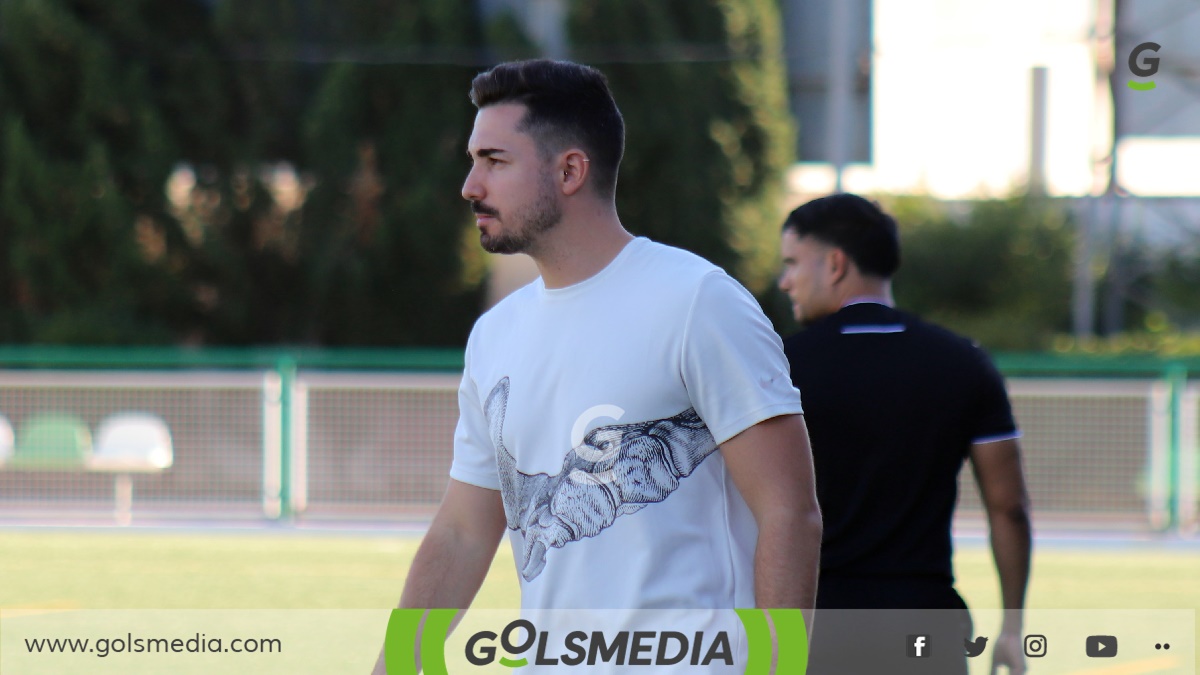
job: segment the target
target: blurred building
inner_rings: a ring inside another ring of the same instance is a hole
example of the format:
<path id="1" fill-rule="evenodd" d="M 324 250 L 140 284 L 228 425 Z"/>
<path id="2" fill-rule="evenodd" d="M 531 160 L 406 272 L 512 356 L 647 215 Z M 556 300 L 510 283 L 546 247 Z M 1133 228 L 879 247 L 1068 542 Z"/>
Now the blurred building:
<path id="1" fill-rule="evenodd" d="M 982 0 L 865 0 L 836 5 L 829 0 L 784 0 L 793 109 L 800 124 L 799 162 L 789 176 L 789 206 L 832 191 L 929 195 L 946 201 L 1008 196 L 1025 190 L 1071 200 L 1081 235 L 1075 261 L 1074 325 L 1077 335 L 1090 334 L 1099 322 L 1107 333 L 1122 325 L 1122 305 L 1138 273 L 1119 264 L 1142 250 L 1200 250 L 1200 40 L 1200 5 L 1193 0 Z M 1105 307 L 1097 307 L 1098 270 L 1104 270 Z M 832 110 L 845 119 L 831 124 Z M 864 58 L 864 30 L 870 33 Z"/>
<path id="2" fill-rule="evenodd" d="M 1009 194 L 1028 184 L 1035 125 L 1033 70 L 1045 71 L 1043 174 L 1046 192 L 1054 197 L 1104 194 L 1108 182 L 1110 149 L 1117 140 L 1117 182 L 1124 192 L 1145 197 L 1200 197 L 1200 181 L 1193 168 L 1200 165 L 1200 41 L 1200 6 L 1192 0 L 1063 0 L 1048 3 L 1031 0 L 968 2 L 964 0 L 875 0 L 865 20 L 859 7 L 847 38 L 852 49 L 861 42 L 862 25 L 871 25 L 870 67 L 857 63 L 846 75 L 854 95 L 851 115 L 870 110 L 869 131 L 853 115 L 848 125 L 850 158 L 843 177 L 846 189 L 866 192 L 923 193 L 947 200 Z M 806 82 L 813 69 L 801 61 L 819 59 L 795 40 L 826 21 L 824 1 L 786 0 L 794 102 L 797 82 Z M 833 190 L 835 173 L 819 146 L 801 143 L 800 163 L 793 175 L 794 190 L 803 195 Z M 1159 70 L 1153 91 L 1135 91 L 1125 86 L 1128 80 L 1143 80 L 1129 71 L 1128 56 L 1137 45 L 1148 42 L 1161 45 Z M 803 113 L 829 108 L 818 101 L 797 105 L 803 135 L 827 129 L 819 119 Z M 869 95 L 859 91 L 865 78 L 871 83 Z M 808 17 L 810 29 L 796 26 Z M 868 142 L 856 137 L 869 132 Z"/>
<path id="3" fill-rule="evenodd" d="M 874 61 L 872 20 L 873 8 L 871 0 L 785 0 L 782 7 L 785 58 L 787 63 L 789 102 L 799 128 L 796 152 L 801 161 L 826 164 L 838 175 L 849 163 L 868 164 L 873 163 L 872 142 L 872 76 Z"/>

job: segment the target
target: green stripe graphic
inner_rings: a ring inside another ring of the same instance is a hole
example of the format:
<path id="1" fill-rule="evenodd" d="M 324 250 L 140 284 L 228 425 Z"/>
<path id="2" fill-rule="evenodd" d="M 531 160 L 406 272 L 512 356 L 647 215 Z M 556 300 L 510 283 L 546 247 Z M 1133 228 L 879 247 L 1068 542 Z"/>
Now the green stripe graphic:
<path id="1" fill-rule="evenodd" d="M 772 657 L 772 643 L 768 625 L 761 609 L 737 609 L 736 611 L 745 628 L 747 636 L 748 657 L 744 675 L 769 675 Z"/>
<path id="2" fill-rule="evenodd" d="M 1156 84 L 1152 81 L 1144 83 L 1133 81 L 1135 80 L 1129 80 L 1126 85 L 1131 89 L 1139 91 L 1148 91 L 1156 88 Z"/>
<path id="3" fill-rule="evenodd" d="M 458 610 L 452 609 L 431 609 L 425 624 L 421 644 L 421 652 L 424 675 L 448 675 L 445 662 L 444 647 L 448 634 L 450 625 Z"/>
<path id="4" fill-rule="evenodd" d="M 808 637 L 803 615 L 800 609 L 769 609 L 775 629 L 778 648 L 777 675 L 805 675 L 808 657 Z"/>
<path id="5" fill-rule="evenodd" d="M 415 664 L 415 647 L 416 635 L 425 609 L 393 609 L 390 615 L 385 636 L 385 663 L 387 675 L 417 675 Z"/>

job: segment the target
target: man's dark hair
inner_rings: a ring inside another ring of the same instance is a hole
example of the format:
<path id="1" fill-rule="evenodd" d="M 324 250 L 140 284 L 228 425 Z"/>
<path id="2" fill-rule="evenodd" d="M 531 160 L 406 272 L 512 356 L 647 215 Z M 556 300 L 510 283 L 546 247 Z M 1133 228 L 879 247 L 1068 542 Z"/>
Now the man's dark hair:
<path id="1" fill-rule="evenodd" d="M 597 193 L 610 197 L 615 194 L 618 170 L 624 148 L 624 122 L 603 74 L 595 68 L 570 62 L 539 59 L 500 64 L 476 76 L 472 82 L 470 99 L 479 110 L 490 105 L 509 103 L 525 105 L 527 112 L 517 128 L 533 137 L 542 156 L 547 157 L 572 145 L 577 145 L 587 153 Z"/>
<path id="2" fill-rule="evenodd" d="M 792 230 L 799 238 L 810 236 L 826 244 L 842 249 L 863 274 L 890 279 L 900 266 L 900 249 L 897 222 L 875 203 L 853 194 L 843 193 L 815 199 L 793 210 L 784 222 L 783 231 Z"/>

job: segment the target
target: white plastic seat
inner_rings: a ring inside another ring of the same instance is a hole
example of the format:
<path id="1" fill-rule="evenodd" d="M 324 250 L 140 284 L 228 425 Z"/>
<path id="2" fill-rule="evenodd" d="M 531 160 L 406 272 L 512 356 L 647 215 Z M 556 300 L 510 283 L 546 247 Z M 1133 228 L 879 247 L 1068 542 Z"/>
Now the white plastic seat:
<path id="1" fill-rule="evenodd" d="M 137 412 L 126 412 L 112 415 L 104 419 L 97 427 L 95 448 L 88 465 L 92 471 L 110 472 L 114 474 L 114 512 L 117 522 L 122 525 L 130 525 L 132 514 L 133 482 L 130 474 L 160 472 L 173 465 L 173 444 L 168 426 L 161 418 L 153 414 Z"/>
<path id="2" fill-rule="evenodd" d="M 102 421 L 96 429 L 94 450 L 89 462 L 90 470 L 127 473 L 132 472 L 159 472 L 173 465 L 173 445 L 168 425 L 159 417 L 150 413 L 127 412 L 112 415 Z"/>
<path id="3" fill-rule="evenodd" d="M 4 416 L 0 415 L 0 468 L 14 455 L 15 438 L 13 429 L 9 421 Z"/>

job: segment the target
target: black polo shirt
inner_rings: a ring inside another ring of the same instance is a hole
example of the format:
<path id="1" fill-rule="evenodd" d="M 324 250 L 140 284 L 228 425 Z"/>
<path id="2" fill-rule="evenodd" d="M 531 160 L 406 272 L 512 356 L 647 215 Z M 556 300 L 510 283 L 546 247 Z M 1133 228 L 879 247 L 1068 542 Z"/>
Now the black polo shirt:
<path id="1" fill-rule="evenodd" d="M 906 313 L 875 303 L 852 304 L 784 341 L 794 383 L 801 392 L 813 453 L 817 490 L 824 521 L 821 567 L 821 582 L 860 579 L 921 581 L 952 585 L 951 519 L 957 496 L 957 477 L 972 444 L 1018 436 L 1003 380 L 984 352 L 969 340 Z"/>

